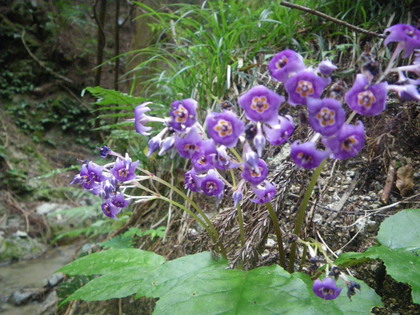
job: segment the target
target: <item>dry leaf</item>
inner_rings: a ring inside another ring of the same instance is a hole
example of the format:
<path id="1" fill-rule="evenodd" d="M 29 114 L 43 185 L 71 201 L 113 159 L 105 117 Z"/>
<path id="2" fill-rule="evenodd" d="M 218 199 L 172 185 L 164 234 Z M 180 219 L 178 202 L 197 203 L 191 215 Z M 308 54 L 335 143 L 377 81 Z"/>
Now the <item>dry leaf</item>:
<path id="1" fill-rule="evenodd" d="M 414 186 L 415 186 L 413 178 L 413 169 L 411 165 L 407 165 L 400 167 L 397 172 L 397 177 L 396 186 L 400 192 L 401 196 L 406 196 L 412 192 Z"/>

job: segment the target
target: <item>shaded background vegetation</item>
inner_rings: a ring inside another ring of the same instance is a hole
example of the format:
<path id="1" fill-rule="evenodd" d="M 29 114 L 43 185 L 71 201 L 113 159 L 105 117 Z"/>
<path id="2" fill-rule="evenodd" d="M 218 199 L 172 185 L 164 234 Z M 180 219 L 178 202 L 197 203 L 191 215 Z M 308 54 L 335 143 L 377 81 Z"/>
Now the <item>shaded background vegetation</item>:
<path id="1" fill-rule="evenodd" d="M 315 64 L 327 57 L 339 65 L 337 76 L 351 83 L 358 70 L 358 58 L 363 51 L 372 48 L 385 62 L 389 57 L 386 51 L 379 48 L 377 39 L 316 16 L 279 5 L 279 1 L 235 1 L 231 0 L 201 1 L 140 1 L 136 3 L 114 0 L 103 1 L 39 0 L 27 1 L 8 0 L 0 2 L 0 103 L 0 214 L 5 218 L 24 215 L 31 223 L 24 228 L 32 236 L 43 236 L 46 242 L 71 242 L 77 237 L 102 235 L 98 242 L 112 235 L 121 235 L 133 226 L 154 229 L 168 222 L 166 243 L 146 233 L 134 239 L 146 249 L 157 250 L 171 258 L 193 251 L 193 246 L 174 248 L 185 236 L 174 234 L 187 224 L 181 213 L 175 213 L 170 221 L 167 217 L 167 209 L 155 202 L 143 207 L 133 207 L 117 223 L 103 220 L 96 200 L 91 200 L 81 191 L 68 185 L 79 166 L 78 160 L 97 159 L 97 148 L 105 144 L 122 153 L 129 152 L 133 159 L 140 159 L 145 166 L 169 178 L 174 173 L 173 180 L 181 186 L 184 176 L 173 171 L 184 167 L 184 160 L 159 158 L 146 159 L 145 152 L 148 139 L 140 136 L 124 120 L 133 117 L 132 108 L 144 101 L 153 101 L 153 114 L 166 116 L 170 104 L 177 99 L 192 97 L 199 101 L 202 118 L 209 109 L 218 109 L 222 100 L 233 100 L 254 84 L 267 82 L 267 62 L 277 52 L 286 48 L 298 50 L 309 63 Z M 420 14 L 420 6 L 413 1 L 358 0 L 328 1 L 303 0 L 295 2 L 371 31 L 381 33 L 387 26 L 400 22 L 417 24 Z M 74 208 L 66 214 L 82 218 L 83 226 L 65 231 L 59 229 L 46 236 L 43 232 L 48 224 L 34 211 L 35 205 L 48 201 L 68 203 Z M 118 101 L 109 89 L 116 89 L 127 93 L 127 99 Z M 17 231 L 7 226 L 7 219 L 3 219 L 1 228 L 6 236 Z M 86 87 L 101 86 L 82 92 Z M 126 244 L 134 240 L 128 237 Z"/>

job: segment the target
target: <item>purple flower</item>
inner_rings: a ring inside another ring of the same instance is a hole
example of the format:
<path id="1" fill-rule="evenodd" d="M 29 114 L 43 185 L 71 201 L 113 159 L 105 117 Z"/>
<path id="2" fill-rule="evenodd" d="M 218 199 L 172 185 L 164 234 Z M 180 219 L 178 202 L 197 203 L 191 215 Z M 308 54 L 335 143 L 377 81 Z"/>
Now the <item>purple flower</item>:
<path id="1" fill-rule="evenodd" d="M 217 153 L 208 155 L 210 163 L 215 167 L 218 169 L 224 170 L 228 170 L 240 167 L 242 165 L 239 163 L 235 163 L 231 158 L 227 152 L 225 146 L 221 146 L 217 148 Z"/>
<path id="2" fill-rule="evenodd" d="M 152 128 L 145 125 L 149 122 L 164 122 L 165 120 L 161 118 L 154 117 L 146 115 L 145 113 L 151 110 L 150 109 L 150 108 L 146 106 L 153 103 L 149 102 L 148 102 L 140 105 L 135 108 L 134 113 L 135 118 L 134 119 L 135 126 L 136 132 L 142 135 L 146 136 L 150 135 L 150 131 Z"/>
<path id="3" fill-rule="evenodd" d="M 236 190 L 234 191 L 232 196 L 234 200 L 234 207 L 236 208 L 240 201 L 242 201 L 244 195 L 243 194 L 243 189 L 245 182 L 244 180 L 241 180 L 238 185 Z"/>
<path id="4" fill-rule="evenodd" d="M 306 70 L 300 72 L 286 82 L 285 87 L 289 95 L 288 103 L 294 106 L 299 105 L 307 105 L 307 100 L 309 97 L 314 98 L 320 98 L 321 95 L 326 86 L 331 83 L 331 78 L 321 78 L 311 71 Z"/>
<path id="5" fill-rule="evenodd" d="M 109 217 L 113 219 L 117 219 L 116 215 L 117 216 L 120 213 L 122 209 L 114 205 L 109 201 L 104 202 L 101 207 L 104 214 Z"/>
<path id="6" fill-rule="evenodd" d="M 202 145 L 202 139 L 198 132 L 196 128 L 193 127 L 189 132 L 184 138 L 177 137 L 175 144 L 180 155 L 184 158 L 191 158 L 196 155 L 199 154 L 201 145 Z"/>
<path id="7" fill-rule="evenodd" d="M 121 194 L 115 195 L 111 198 L 111 202 L 114 206 L 119 208 L 123 208 L 127 207 L 130 203 L 130 200 L 126 200 L 123 193 L 119 193 Z"/>
<path id="8" fill-rule="evenodd" d="M 117 183 L 116 179 L 113 177 L 103 182 L 99 185 L 92 190 L 92 193 L 99 196 L 100 197 L 105 200 L 108 199 L 115 194 Z"/>
<path id="9" fill-rule="evenodd" d="M 261 124 L 259 121 L 257 124 L 257 132 L 253 139 L 253 143 L 257 151 L 258 155 L 259 156 L 261 157 L 262 156 L 262 152 L 266 144 L 266 139 L 262 131 Z"/>
<path id="10" fill-rule="evenodd" d="M 285 143 L 289 140 L 293 133 L 295 127 L 294 122 L 292 117 L 288 115 L 284 116 L 278 116 L 278 123 L 271 125 L 271 127 L 265 125 L 263 126 L 264 132 L 266 136 L 267 141 L 272 145 L 280 145 Z"/>
<path id="11" fill-rule="evenodd" d="M 325 136 L 330 136 L 337 132 L 345 122 L 345 112 L 341 105 L 339 101 L 330 98 L 322 99 L 308 99 L 309 122 L 312 128 L 316 131 Z"/>
<path id="12" fill-rule="evenodd" d="M 329 60 L 323 60 L 318 66 L 318 71 L 322 74 L 326 76 L 331 76 L 332 72 L 333 72 L 338 68 Z"/>
<path id="13" fill-rule="evenodd" d="M 256 169 L 251 167 L 248 163 L 244 165 L 244 169 L 241 175 L 242 178 L 247 181 L 252 185 L 255 186 L 261 184 L 266 178 L 268 174 L 268 169 L 267 165 L 264 160 L 260 159 L 259 158 L 258 166 Z"/>
<path id="14" fill-rule="evenodd" d="M 296 52 L 292 50 L 284 50 L 276 55 L 270 62 L 268 66 L 269 71 L 272 77 L 278 81 L 285 83 L 292 75 L 305 69 L 305 65 L 302 56 Z"/>
<path id="15" fill-rule="evenodd" d="M 167 137 L 162 141 L 160 146 L 160 150 L 158 154 L 160 156 L 164 155 L 165 153 L 169 151 L 174 147 L 175 141 L 175 135 L 173 135 L 168 137 Z"/>
<path id="16" fill-rule="evenodd" d="M 162 130 L 155 136 L 150 139 L 148 143 L 148 152 L 147 156 L 150 157 L 155 152 L 160 149 L 162 143 L 162 139 L 165 134 L 168 130 L 168 128 L 167 127 Z"/>
<path id="17" fill-rule="evenodd" d="M 194 192 L 201 192 L 201 186 L 200 188 L 201 181 L 194 169 L 189 170 L 191 171 L 186 172 L 185 177 L 185 188 L 186 188 Z"/>
<path id="18" fill-rule="evenodd" d="M 252 149 L 248 142 L 245 142 L 243 148 L 243 159 L 244 163 L 249 165 L 250 167 L 254 169 L 258 168 L 259 158 L 258 154 L 254 151 Z"/>
<path id="19" fill-rule="evenodd" d="M 405 85 L 388 85 L 388 89 L 397 92 L 399 96 L 402 100 L 411 101 L 420 101 L 420 94 L 416 85 L 412 84 L 407 84 Z"/>
<path id="20" fill-rule="evenodd" d="M 331 138 L 323 138 L 324 145 L 328 147 L 333 153 L 333 158 L 340 160 L 348 159 L 353 157 L 360 153 L 365 143 L 365 132 L 363 123 L 361 121 L 356 125 L 344 124 L 340 130 Z"/>
<path id="21" fill-rule="evenodd" d="M 208 196 L 215 196 L 219 199 L 223 194 L 224 189 L 225 185 L 223 181 L 218 177 L 216 172 L 214 170 L 210 170 L 207 174 L 202 180 L 200 185 L 202 192 Z"/>
<path id="22" fill-rule="evenodd" d="M 181 101 L 176 101 L 171 105 L 172 109 L 171 108 L 170 114 L 172 118 L 170 125 L 174 130 L 181 131 L 188 127 L 192 126 L 197 120 L 197 115 L 196 111 L 198 103 L 194 99 L 190 98 L 189 99 L 185 99 Z"/>
<path id="23" fill-rule="evenodd" d="M 332 300 L 337 298 L 340 294 L 342 290 L 342 288 L 338 288 L 335 281 L 332 278 L 328 277 L 326 279 L 322 281 L 318 279 L 314 282 L 313 291 L 317 296 L 323 299 L 328 300 Z"/>
<path id="24" fill-rule="evenodd" d="M 70 183 L 71 185 L 76 184 L 81 184 L 85 189 L 89 190 L 94 188 L 95 183 L 99 183 L 106 180 L 107 178 L 103 173 L 103 167 L 93 162 L 90 161 L 86 164 L 82 164 L 82 168 L 80 173 L 74 177 L 73 181 Z"/>
<path id="25" fill-rule="evenodd" d="M 213 159 L 210 155 L 216 156 L 217 152 L 215 144 L 213 140 L 209 140 L 204 140 L 201 145 L 200 151 L 195 155 L 193 156 L 192 160 L 193 166 L 195 171 L 200 174 L 206 172 L 212 168 L 215 167 L 212 163 Z"/>
<path id="26" fill-rule="evenodd" d="M 114 166 L 110 171 L 118 181 L 122 182 L 129 181 L 135 179 L 136 175 L 136 169 L 139 164 L 139 161 L 134 162 L 126 155 L 125 159 L 117 158 L 117 159 Z"/>
<path id="27" fill-rule="evenodd" d="M 239 98 L 238 102 L 240 106 L 244 109 L 246 116 L 250 120 L 256 122 L 264 122 L 269 123 L 277 118 L 279 106 L 285 101 L 284 97 L 279 95 L 271 90 L 264 86 L 260 85 L 253 88 Z"/>
<path id="28" fill-rule="evenodd" d="M 252 189 L 257 198 L 255 199 L 251 199 L 251 203 L 252 202 L 259 204 L 264 204 L 271 201 L 275 196 L 276 192 L 276 186 L 268 181 L 264 181 L 263 185 L 253 186 Z"/>
<path id="29" fill-rule="evenodd" d="M 385 45 L 387 45 L 391 42 L 397 42 L 400 50 L 405 50 L 404 58 L 408 58 L 414 50 L 420 48 L 420 30 L 410 25 L 402 24 L 397 24 L 392 26 L 385 30 L 385 33 L 389 33 L 385 40 Z"/>
<path id="30" fill-rule="evenodd" d="M 322 162 L 322 161 L 328 157 L 329 153 L 328 151 L 317 150 L 315 143 L 312 142 L 300 143 L 300 141 L 295 141 L 291 147 L 291 156 L 294 161 L 297 165 L 306 169 L 313 169 L 318 167 Z"/>
<path id="31" fill-rule="evenodd" d="M 232 147 L 236 146 L 238 140 L 240 135 L 244 132 L 245 126 L 243 122 L 231 111 L 225 111 L 222 113 L 210 113 L 207 117 L 206 122 L 209 135 L 217 144 L 223 145 L 227 147 Z"/>
<path id="32" fill-rule="evenodd" d="M 345 98 L 347 103 L 351 109 L 362 115 L 369 116 L 375 116 L 381 114 L 385 110 L 386 106 L 386 100 L 388 85 L 386 82 L 378 83 L 380 84 L 369 85 L 368 78 L 362 74 L 358 74 L 355 82 L 351 90 L 347 92 Z"/>

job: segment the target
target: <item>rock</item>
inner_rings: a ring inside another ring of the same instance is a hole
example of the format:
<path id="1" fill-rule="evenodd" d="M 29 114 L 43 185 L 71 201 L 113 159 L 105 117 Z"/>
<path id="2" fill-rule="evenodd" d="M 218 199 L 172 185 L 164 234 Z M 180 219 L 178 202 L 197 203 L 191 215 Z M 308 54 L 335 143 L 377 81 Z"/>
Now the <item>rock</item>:
<path id="1" fill-rule="evenodd" d="M 43 289 L 25 288 L 27 289 L 21 289 L 14 292 L 10 297 L 8 301 L 10 303 L 16 306 L 18 306 L 26 304 L 32 300 L 34 300 L 38 298 L 46 291 Z"/>
<path id="2" fill-rule="evenodd" d="M 39 214 L 48 214 L 54 212 L 63 208 L 63 206 L 55 203 L 44 203 L 36 208 L 36 212 Z"/>
<path id="3" fill-rule="evenodd" d="M 56 307 L 58 303 L 58 298 L 57 294 L 55 290 L 53 290 L 47 297 L 43 303 L 42 312 L 41 314 L 56 314 Z"/>
<path id="4" fill-rule="evenodd" d="M 48 278 L 47 282 L 47 286 L 51 287 L 55 287 L 58 284 L 64 279 L 64 275 L 61 273 L 55 273 Z"/>

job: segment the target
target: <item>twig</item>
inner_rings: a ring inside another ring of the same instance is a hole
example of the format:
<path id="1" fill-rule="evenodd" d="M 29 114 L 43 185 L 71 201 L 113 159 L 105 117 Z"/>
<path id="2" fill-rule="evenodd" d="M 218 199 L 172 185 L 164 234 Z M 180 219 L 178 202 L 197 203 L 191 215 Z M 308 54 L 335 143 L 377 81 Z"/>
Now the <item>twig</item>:
<path id="1" fill-rule="evenodd" d="M 280 5 L 291 8 L 300 10 L 311 14 L 316 15 L 331 21 L 337 24 L 339 24 L 351 29 L 357 32 L 366 34 L 372 36 L 383 38 L 385 37 L 385 35 L 370 31 L 364 29 L 356 26 L 344 21 L 330 16 L 322 12 L 299 5 L 287 2 L 288 1 L 281 1 Z"/>
<path id="2" fill-rule="evenodd" d="M 43 68 L 48 72 L 50 73 L 59 79 L 60 79 L 69 83 L 73 83 L 73 81 L 72 80 L 61 75 L 57 73 L 47 66 L 41 61 L 37 58 L 35 54 L 33 54 L 31 50 L 29 48 L 24 38 L 25 34 L 25 30 L 22 31 L 21 40 L 22 42 L 29 55 Z"/>
<path id="3" fill-rule="evenodd" d="M 395 160 L 392 160 L 390 163 L 388 171 L 387 178 L 385 182 L 385 184 L 382 195 L 381 196 L 381 201 L 386 204 L 387 204 L 390 196 L 391 191 L 395 176 L 395 170 L 396 164 Z"/>

